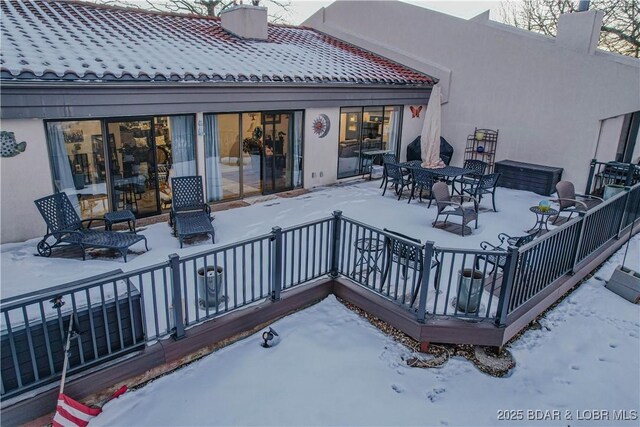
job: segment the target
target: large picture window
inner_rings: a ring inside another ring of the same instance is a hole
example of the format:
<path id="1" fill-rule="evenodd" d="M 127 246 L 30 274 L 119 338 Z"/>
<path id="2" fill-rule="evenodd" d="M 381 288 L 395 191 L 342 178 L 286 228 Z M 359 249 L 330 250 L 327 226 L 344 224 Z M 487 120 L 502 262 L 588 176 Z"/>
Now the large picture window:
<path id="1" fill-rule="evenodd" d="M 372 107 L 350 107 L 341 109 L 338 160 L 338 178 L 351 177 L 365 172 L 371 165 L 372 153 L 386 151 L 396 153 L 399 138 L 401 119 L 401 108 L 396 106 Z"/>

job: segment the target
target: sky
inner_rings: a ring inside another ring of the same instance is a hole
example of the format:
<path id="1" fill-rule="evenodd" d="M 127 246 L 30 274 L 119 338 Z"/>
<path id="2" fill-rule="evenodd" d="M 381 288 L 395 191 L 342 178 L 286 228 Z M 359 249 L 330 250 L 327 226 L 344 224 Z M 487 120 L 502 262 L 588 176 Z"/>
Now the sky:
<path id="1" fill-rule="evenodd" d="M 492 19 L 497 19 L 501 2 L 499 1 L 483 1 L 479 0 L 475 1 L 465 0 L 427 1 L 422 1 L 405 1 L 405 2 L 463 18 L 467 19 L 477 15 L 487 10 L 491 10 L 491 15 Z M 299 25 L 314 13 L 321 8 L 329 5 L 334 2 L 330 0 L 291 0 L 291 11 L 288 19 L 291 24 Z M 360 0 L 364 2 L 373 0 Z"/>

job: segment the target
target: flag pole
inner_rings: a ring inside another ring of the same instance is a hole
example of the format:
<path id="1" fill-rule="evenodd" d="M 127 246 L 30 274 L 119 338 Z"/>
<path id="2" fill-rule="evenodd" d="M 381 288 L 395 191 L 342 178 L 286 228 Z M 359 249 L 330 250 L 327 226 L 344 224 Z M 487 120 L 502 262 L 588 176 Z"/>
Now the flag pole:
<path id="1" fill-rule="evenodd" d="M 61 381 L 59 394 L 63 394 L 66 377 L 66 375 L 68 364 L 70 345 L 70 341 L 72 333 L 74 314 L 72 310 L 70 317 L 68 330 L 66 342 L 65 347 L 65 351 L 63 365 Z"/>

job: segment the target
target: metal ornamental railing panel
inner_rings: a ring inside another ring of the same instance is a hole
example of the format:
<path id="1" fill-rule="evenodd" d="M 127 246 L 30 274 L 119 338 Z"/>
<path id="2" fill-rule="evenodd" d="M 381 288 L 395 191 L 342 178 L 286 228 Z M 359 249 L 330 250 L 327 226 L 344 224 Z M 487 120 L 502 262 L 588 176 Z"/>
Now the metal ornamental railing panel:
<path id="1" fill-rule="evenodd" d="M 3 400 L 57 379 L 62 367 L 62 346 L 71 313 L 80 333 L 72 342 L 71 373 L 140 349 L 172 334 L 177 340 L 189 332 L 184 329 L 266 299 L 279 300 L 281 292 L 327 275 L 334 277 L 342 275 L 376 294 L 388 299 L 414 315 L 420 323 L 437 316 L 495 322 L 499 327 L 507 324 L 507 317 L 597 255 L 606 244 L 626 232 L 640 212 L 640 184 L 636 184 L 579 217 L 569 221 L 520 248 L 509 248 L 505 251 L 466 250 L 440 247 L 344 217 L 338 210 L 331 217 L 284 229 L 274 227 L 268 234 L 183 257 L 173 254 L 168 261 L 138 270 L 93 278 L 3 300 L 0 304 L 1 356 L 1 394 Z M 54 307 L 50 301 L 65 301 L 64 305 Z"/>

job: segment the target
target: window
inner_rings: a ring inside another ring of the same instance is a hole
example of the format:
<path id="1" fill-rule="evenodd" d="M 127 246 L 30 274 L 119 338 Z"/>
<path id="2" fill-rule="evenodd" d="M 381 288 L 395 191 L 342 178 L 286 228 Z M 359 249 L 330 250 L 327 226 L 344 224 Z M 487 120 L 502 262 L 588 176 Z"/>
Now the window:
<path id="1" fill-rule="evenodd" d="M 341 109 L 338 160 L 338 178 L 351 177 L 365 172 L 369 168 L 372 157 L 366 154 L 377 151 L 388 151 L 395 153 L 398 145 L 401 116 L 401 108 L 397 106 L 351 107 Z"/>

